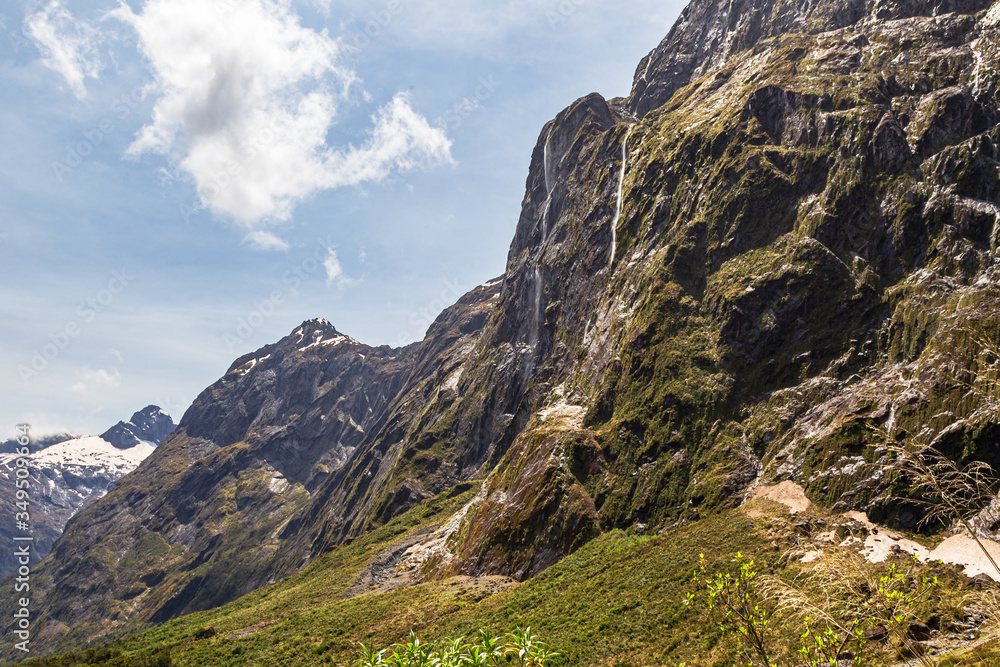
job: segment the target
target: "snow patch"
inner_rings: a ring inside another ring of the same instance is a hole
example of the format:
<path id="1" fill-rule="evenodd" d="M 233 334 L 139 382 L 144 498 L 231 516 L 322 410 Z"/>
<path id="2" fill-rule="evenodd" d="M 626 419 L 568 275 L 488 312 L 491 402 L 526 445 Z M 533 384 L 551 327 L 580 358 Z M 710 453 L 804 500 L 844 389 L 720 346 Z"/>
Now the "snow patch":
<path id="1" fill-rule="evenodd" d="M 970 578 L 980 574 L 985 574 L 995 581 L 1000 581 L 1000 574 L 974 539 L 963 535 L 954 535 L 947 538 L 930 553 L 930 558 L 934 560 L 941 560 L 946 563 L 962 565 L 965 573 Z M 991 540 L 979 538 L 981 542 L 996 563 L 1000 564 L 1000 543 Z"/>
<path id="2" fill-rule="evenodd" d="M 271 357 L 271 353 L 263 357 L 259 358 L 252 359 L 237 369 L 241 376 L 247 375 L 257 364 L 262 362 L 266 360 Z"/>
<path id="3" fill-rule="evenodd" d="M 872 523 L 864 512 L 845 512 L 844 517 L 853 519 L 863 524 L 870 532 L 864 542 L 863 553 L 870 562 L 876 563 L 885 561 L 893 551 L 899 551 L 935 561 L 963 566 L 964 574 L 970 578 L 980 574 L 985 574 L 996 581 L 1000 581 L 1000 574 L 974 539 L 965 535 L 952 535 L 932 550 L 902 537 L 893 531 Z M 981 537 L 979 541 L 996 562 L 1000 564 L 1000 543 Z"/>
<path id="4" fill-rule="evenodd" d="M 314 332 L 314 341 L 298 349 L 302 351 L 321 345 L 326 346 L 336 346 L 351 340 L 349 337 L 342 335 L 338 335 L 324 340 L 322 332 Z"/>
<path id="5" fill-rule="evenodd" d="M 105 467 L 109 466 L 129 470 L 133 469 L 155 450 L 155 445 L 145 440 L 128 449 L 120 449 L 98 436 L 89 436 L 68 441 L 50 446 L 31 456 L 32 465 L 62 467 L 68 466 Z M 0 463 L 8 464 L 18 457 L 13 454 L 5 454 L 0 459 Z"/>

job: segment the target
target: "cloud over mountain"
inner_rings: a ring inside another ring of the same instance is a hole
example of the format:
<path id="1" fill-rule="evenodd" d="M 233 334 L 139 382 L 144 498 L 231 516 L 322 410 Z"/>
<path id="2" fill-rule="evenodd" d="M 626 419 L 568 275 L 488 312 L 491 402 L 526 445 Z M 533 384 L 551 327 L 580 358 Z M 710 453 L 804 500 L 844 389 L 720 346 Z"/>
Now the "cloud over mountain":
<path id="1" fill-rule="evenodd" d="M 141 48 L 153 71 L 158 97 L 151 122 L 144 127 L 128 151 L 135 155 L 151 152 L 169 155 L 194 181 L 202 205 L 251 229 L 269 221 L 289 219 L 295 204 L 318 191 L 382 179 L 394 168 L 406 169 L 450 160 L 450 141 L 411 108 L 406 95 L 398 95 L 373 117 L 374 128 L 363 146 L 330 147 L 325 140 L 356 78 L 353 71 L 340 63 L 340 46 L 326 33 L 305 28 L 287 3 L 264 0 L 234 0 L 230 3 L 204 3 L 197 0 L 149 0 L 138 14 L 123 5 L 115 14 L 135 28 Z"/>

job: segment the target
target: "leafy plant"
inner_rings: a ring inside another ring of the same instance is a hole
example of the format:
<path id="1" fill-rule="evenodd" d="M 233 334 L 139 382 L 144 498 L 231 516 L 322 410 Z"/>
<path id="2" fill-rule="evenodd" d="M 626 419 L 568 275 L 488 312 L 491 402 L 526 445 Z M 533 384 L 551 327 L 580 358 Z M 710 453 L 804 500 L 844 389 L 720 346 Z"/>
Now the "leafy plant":
<path id="1" fill-rule="evenodd" d="M 466 642 L 463 637 L 442 640 L 434 644 L 422 643 L 412 630 L 406 643 L 379 650 L 372 646 L 361 645 L 361 656 L 356 663 L 361 667 L 457 667 L 470 666 L 497 667 L 501 665 L 515 665 L 519 667 L 544 667 L 559 654 L 550 651 L 547 645 L 532 634 L 530 628 L 518 629 L 501 637 L 492 636 L 481 629 L 477 642 L 472 643 Z"/>
<path id="2" fill-rule="evenodd" d="M 938 585 L 937 577 L 917 576 L 920 559 L 913 557 L 908 568 L 901 568 L 894 562 L 883 568 L 874 568 L 849 549 L 830 552 L 800 586 L 760 575 L 753 560 L 737 552 L 732 570 L 709 574 L 703 553 L 693 575 L 693 583 L 707 591 L 707 609 L 717 615 L 720 632 L 735 641 L 736 667 L 779 667 L 785 664 L 801 664 L 802 659 L 811 667 L 834 664 L 848 656 L 858 667 L 882 664 L 882 656 L 872 649 L 868 632 L 881 628 L 887 636 L 894 636 L 924 664 L 929 664 L 907 633 L 907 624 L 914 616 L 914 610 Z M 772 622 L 786 623 L 800 616 L 802 629 L 797 654 L 792 656 L 775 644 Z M 688 593 L 685 604 L 690 607 L 697 599 L 696 593 Z"/>
<path id="3" fill-rule="evenodd" d="M 839 553 L 830 553 L 810 576 L 812 588 L 825 592 L 826 608 L 816 604 L 810 597 L 789 585 L 785 585 L 782 608 L 809 609 L 814 616 L 804 617 L 798 653 L 811 667 L 832 664 L 849 653 L 857 667 L 883 664 L 883 658 L 873 646 L 870 636 L 894 637 L 924 664 L 929 664 L 908 633 L 908 624 L 915 616 L 914 611 L 939 586 L 936 576 L 918 575 L 919 557 L 913 556 L 905 569 L 893 562 L 883 568 L 873 568 L 865 564 L 862 557 L 855 552 L 845 550 Z"/>
<path id="4" fill-rule="evenodd" d="M 708 574 L 704 553 L 699 555 L 699 564 L 693 575 L 693 584 L 703 584 L 707 590 L 709 610 L 721 612 L 724 618 L 719 630 L 725 634 L 735 631 L 737 639 L 737 650 L 744 664 L 773 667 L 777 664 L 772 657 L 768 627 L 770 613 L 759 585 L 758 574 L 754 566 L 754 561 L 737 552 L 735 572 L 720 572 L 713 575 Z M 694 593 L 689 593 L 685 602 L 689 606 L 694 600 Z"/>

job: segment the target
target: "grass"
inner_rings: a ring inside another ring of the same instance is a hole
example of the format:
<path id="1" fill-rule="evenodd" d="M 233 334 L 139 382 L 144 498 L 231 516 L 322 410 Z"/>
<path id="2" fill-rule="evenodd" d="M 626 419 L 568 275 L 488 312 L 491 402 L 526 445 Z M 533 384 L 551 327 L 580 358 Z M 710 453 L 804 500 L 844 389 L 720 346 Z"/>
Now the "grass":
<path id="1" fill-rule="evenodd" d="M 752 556 L 765 574 L 800 583 L 807 566 L 787 556 L 801 540 L 794 527 L 803 516 L 792 516 L 781 506 L 762 499 L 659 536 L 638 535 L 620 531 L 606 532 L 532 579 L 518 585 L 495 578 L 455 577 L 380 593 L 344 597 L 368 562 L 395 543 L 439 523 L 468 500 L 475 488 L 456 495 L 441 494 L 361 539 L 328 553 L 299 574 L 219 608 L 185 616 L 120 641 L 110 647 L 121 659 L 143 660 L 167 648 L 173 666 L 217 665 L 222 666 L 351 665 L 361 658 L 360 644 L 379 647 L 405 643 L 412 631 L 425 642 L 479 635 L 481 630 L 498 637 L 518 627 L 528 628 L 560 655 L 547 663 L 554 665 L 607 665 L 617 667 L 687 663 L 692 666 L 732 664 L 733 648 L 698 606 L 685 606 L 686 594 L 698 592 L 691 576 L 701 553 L 709 554 L 708 567 L 717 571 L 730 567 L 738 551 Z M 950 569 L 941 572 L 942 588 L 921 612 L 954 616 L 964 602 L 960 576 Z M 796 637 L 798 626 L 791 622 L 774 627 L 780 636 Z M 92 663 L 33 661 L 24 664 L 83 665 Z M 816 509 L 813 518 L 831 516 Z"/>

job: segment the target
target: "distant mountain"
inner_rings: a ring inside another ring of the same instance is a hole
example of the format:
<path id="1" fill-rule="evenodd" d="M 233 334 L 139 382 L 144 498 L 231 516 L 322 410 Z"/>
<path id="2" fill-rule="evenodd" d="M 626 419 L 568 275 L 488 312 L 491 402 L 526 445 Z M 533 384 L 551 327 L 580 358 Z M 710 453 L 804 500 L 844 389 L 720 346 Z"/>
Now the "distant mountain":
<path id="1" fill-rule="evenodd" d="M 120 422 L 100 436 L 82 436 L 67 433 L 45 436 L 31 442 L 29 504 L 31 533 L 34 538 L 32 562 L 37 562 L 48 554 L 70 518 L 91 502 L 105 495 L 119 479 L 137 467 L 174 428 L 172 418 L 156 406 L 149 406 L 133 415 L 129 422 Z M 11 500 L 15 497 L 16 440 L 9 440 L 0 445 L 0 497 Z M 16 530 L 13 502 L 0 503 L 0 538 L 9 543 L 14 534 L 24 534 Z M 4 550 L 0 555 L 0 575 L 7 576 L 18 569 L 11 550 Z"/>
<path id="2" fill-rule="evenodd" d="M 68 432 L 63 432 L 32 438 L 31 447 L 33 453 L 53 445 L 77 438 L 83 437 L 79 434 Z M 0 454 L 14 454 L 20 446 L 16 438 L 11 438 L 0 443 Z"/>
<path id="3" fill-rule="evenodd" d="M 159 443 L 174 429 L 174 424 L 170 416 L 161 409 L 155 406 L 149 406 L 133 414 L 129 422 L 121 421 L 101 435 L 101 438 L 119 449 L 129 449 L 144 442 Z"/>

